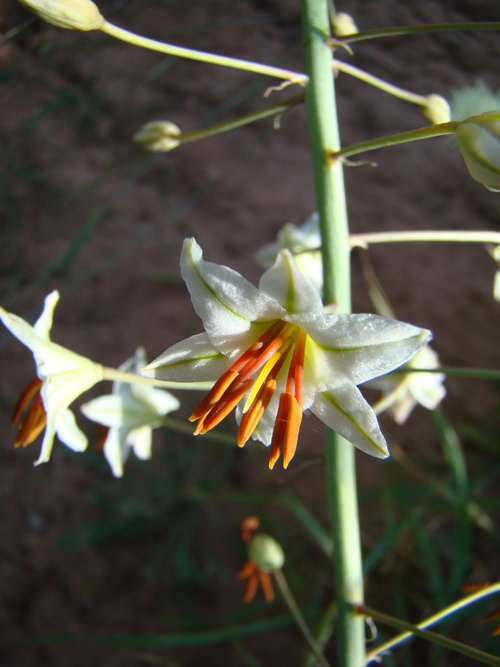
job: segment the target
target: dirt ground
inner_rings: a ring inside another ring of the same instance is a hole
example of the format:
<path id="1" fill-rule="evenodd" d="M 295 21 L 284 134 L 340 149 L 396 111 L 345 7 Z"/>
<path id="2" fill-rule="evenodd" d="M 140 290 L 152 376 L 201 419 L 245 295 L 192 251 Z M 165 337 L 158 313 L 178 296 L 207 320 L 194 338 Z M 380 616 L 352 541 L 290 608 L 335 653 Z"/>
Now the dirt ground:
<path id="1" fill-rule="evenodd" d="M 261 274 L 251 255 L 287 222 L 301 224 L 316 208 L 304 108 L 298 107 L 283 117 L 277 131 L 268 120 L 159 155 L 146 154 L 131 142 L 132 135 L 148 120 L 168 119 L 186 131 L 236 117 L 267 104 L 262 95 L 270 80 L 247 73 L 169 57 L 134 47 L 97 33 L 76 33 L 34 21 L 0 47 L 0 289 L 2 306 L 34 322 L 46 293 L 58 288 L 62 296 L 52 332 L 53 340 L 97 361 L 116 367 L 143 344 L 151 360 L 174 342 L 201 330 L 178 270 L 182 239 L 194 235 L 209 260 L 227 264 L 255 282 Z M 265 515 L 265 528 L 284 542 L 293 588 L 306 608 L 324 607 L 333 592 L 323 556 L 281 498 L 285 489 L 292 489 L 327 526 L 321 468 L 314 463 L 321 454 L 321 425 L 311 416 L 301 436 L 299 455 L 287 472 L 268 473 L 266 452 L 258 446 L 241 451 L 159 430 L 151 462 L 129 462 L 124 479 L 115 481 L 98 450 L 77 457 L 57 442 L 50 463 L 33 469 L 39 443 L 15 451 L 9 417 L 16 398 L 34 374 L 30 353 L 3 330 L 0 334 L 0 660 L 3 667 L 66 667 L 163 665 L 300 665 L 303 642 L 290 624 L 264 634 L 196 647 L 62 641 L 69 636 L 129 637 L 215 629 L 286 615 L 284 603 L 242 605 L 243 584 L 235 579 L 246 558 L 237 525 L 249 514 Z M 495 264 L 480 244 L 396 244 L 371 248 L 372 263 L 399 319 L 431 329 L 442 365 L 500 368 L 500 306 L 491 298 Z M 469 177 L 459 153 L 445 139 L 435 139 L 372 153 L 378 165 L 346 169 L 350 224 L 353 233 L 406 229 L 499 230 L 500 199 Z M 109 21 L 138 33 L 190 47 L 301 70 L 300 0 L 102 0 L 98 6 Z M 500 35 L 494 32 L 436 34 L 376 40 L 356 45 L 349 62 L 420 94 L 449 92 L 481 79 L 495 90 L 499 88 Z M 344 145 L 424 125 L 419 109 L 340 74 L 337 87 L 342 139 Z M 408 2 L 345 0 L 336 7 L 353 15 L 360 29 L 432 22 L 500 20 L 500 9 L 494 0 L 412 0 Z M 454 423 L 481 424 L 497 420 L 498 392 L 490 382 L 449 378 L 444 409 Z M 419 408 L 402 428 L 381 418 L 389 441 L 431 465 L 443 465 L 430 417 Z M 359 454 L 359 476 L 362 499 L 363 546 L 367 551 L 379 541 L 385 522 L 370 500 L 394 468 Z M 498 544 L 494 541 L 475 550 L 466 576 L 494 580 L 499 578 Z M 386 581 L 394 562 L 394 554 L 370 575 L 372 601 L 382 608 L 394 595 Z M 14 0 L 1 0 L 0 29 L 4 36 L 31 16 Z M 353 256 L 354 312 L 371 311 L 357 255 Z M 433 610 L 418 594 L 419 563 L 412 563 L 414 619 Z M 179 418 L 185 418 L 199 396 L 185 396 Z M 91 443 L 97 441 L 97 431 L 86 424 Z M 470 631 L 485 637 L 489 634 L 476 624 Z M 498 475 L 498 458 L 492 458 L 492 476 Z M 474 444 L 465 442 L 466 452 L 474 459 Z M 270 99 L 284 99 L 292 92 L 282 91 Z M 104 392 L 97 387 L 84 398 Z"/>

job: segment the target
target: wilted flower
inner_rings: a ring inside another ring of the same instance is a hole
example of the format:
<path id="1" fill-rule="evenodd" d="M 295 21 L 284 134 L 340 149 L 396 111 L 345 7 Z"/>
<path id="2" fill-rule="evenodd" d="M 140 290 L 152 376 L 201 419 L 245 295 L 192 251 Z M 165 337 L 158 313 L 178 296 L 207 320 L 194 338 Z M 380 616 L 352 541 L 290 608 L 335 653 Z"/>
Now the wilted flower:
<path id="1" fill-rule="evenodd" d="M 285 468 L 294 455 L 303 411 L 309 409 L 326 424 L 365 452 L 380 458 L 388 456 L 387 446 L 373 411 L 355 386 L 393 370 L 409 360 L 432 337 L 429 331 L 375 315 L 325 315 L 318 289 L 299 270 L 289 250 L 280 251 L 275 263 L 261 278 L 258 289 L 232 269 L 202 260 L 202 251 L 194 239 L 186 239 L 181 258 L 181 272 L 189 290 L 197 314 L 202 318 L 206 333 L 194 336 L 173 346 L 141 371 L 148 376 L 172 381 L 217 380 L 213 388 L 192 414 L 191 420 L 199 420 L 194 434 L 206 432 L 215 426 L 240 403 L 236 414 L 239 422 L 238 443 L 242 447 L 250 437 L 271 446 L 270 463 L 271 469 L 283 450 Z"/>
<path id="2" fill-rule="evenodd" d="M 43 312 L 33 327 L 21 318 L 0 308 L 0 318 L 8 329 L 25 345 L 32 351 L 37 367 L 37 377 L 29 384 L 21 395 L 14 411 L 13 422 L 17 422 L 23 412 L 33 400 L 19 429 L 16 445 L 28 445 L 46 427 L 40 455 L 35 465 L 49 460 L 55 433 L 63 443 L 75 451 L 86 450 L 87 438 L 77 426 L 73 413 L 67 408 L 76 398 L 103 378 L 102 366 L 65 348 L 50 341 L 50 330 L 52 325 L 54 309 L 59 299 L 59 293 L 55 291 L 46 297 Z"/>
<path id="3" fill-rule="evenodd" d="M 435 409 L 447 394 L 443 384 L 447 376 L 442 373 L 411 372 L 404 374 L 405 368 L 439 368 L 438 354 L 427 345 L 401 369 L 401 373 L 381 377 L 368 383 L 370 387 L 381 389 L 385 395 L 373 408 L 377 415 L 387 409 L 397 423 L 401 424 L 405 422 L 418 403 L 429 410 Z"/>
<path id="4" fill-rule="evenodd" d="M 113 383 L 112 394 L 99 397 L 82 406 L 81 411 L 89 419 L 110 428 L 103 449 L 114 475 L 120 478 L 123 474 L 123 466 L 132 448 L 139 459 L 145 460 L 151 458 L 152 430 L 161 425 L 163 416 L 181 407 L 179 401 L 169 392 L 142 384 L 131 384 L 117 381 Z M 136 351 L 135 356 L 127 360 L 118 370 L 124 372 L 137 372 L 147 361 L 144 349 L 140 346 Z"/>
<path id="5" fill-rule="evenodd" d="M 321 292 L 323 285 L 323 270 L 321 250 L 321 237 L 319 223 L 319 215 L 316 211 L 300 226 L 288 223 L 279 231 L 275 242 L 265 245 L 254 254 L 254 259 L 264 268 L 269 268 L 275 261 L 280 250 L 289 249 L 294 256 L 297 266 L 313 283 Z"/>
<path id="6" fill-rule="evenodd" d="M 181 142 L 179 138 L 181 135 L 181 129 L 173 123 L 168 121 L 152 121 L 144 125 L 133 137 L 133 141 L 147 150 L 155 152 L 168 152 L 179 146 Z"/>
<path id="7" fill-rule="evenodd" d="M 90 0 L 19 0 L 23 5 L 47 22 L 62 28 L 75 29 L 85 31 L 100 29 L 104 21 L 103 17 L 100 13 L 98 7 Z"/>
<path id="8" fill-rule="evenodd" d="M 280 544 L 270 536 L 261 533 L 253 534 L 259 525 L 259 520 L 252 516 L 242 522 L 242 538 L 247 543 L 248 555 L 249 560 L 238 575 L 239 580 L 248 579 L 243 601 L 247 603 L 253 600 L 260 582 L 267 603 L 274 599 L 274 592 L 270 572 L 282 568 L 285 559 L 283 550 Z"/>
<path id="9" fill-rule="evenodd" d="M 467 168 L 472 177 L 492 191 L 500 191 L 500 111 L 492 111 L 479 115 L 473 116 L 460 123 L 455 132 L 458 143 Z"/>

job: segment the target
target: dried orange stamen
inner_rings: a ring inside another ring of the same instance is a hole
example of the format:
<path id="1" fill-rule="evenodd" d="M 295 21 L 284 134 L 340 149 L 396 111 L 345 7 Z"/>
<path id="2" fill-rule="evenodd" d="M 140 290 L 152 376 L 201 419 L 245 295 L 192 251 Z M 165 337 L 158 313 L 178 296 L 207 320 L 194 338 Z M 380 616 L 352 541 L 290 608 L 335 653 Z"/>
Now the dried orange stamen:
<path id="1" fill-rule="evenodd" d="M 22 392 L 15 406 L 11 419 L 11 425 L 15 425 L 20 418 L 21 415 L 24 410 L 29 404 L 34 397 L 40 390 L 42 386 L 42 382 L 36 375 Z"/>
<path id="2" fill-rule="evenodd" d="M 14 409 L 11 421 L 13 426 L 19 421 L 24 410 L 27 409 L 24 419 L 19 425 L 14 445 L 16 448 L 20 446 L 26 446 L 36 439 L 46 426 L 46 415 L 40 393 L 43 382 L 36 376 L 22 392 L 18 400 Z"/>

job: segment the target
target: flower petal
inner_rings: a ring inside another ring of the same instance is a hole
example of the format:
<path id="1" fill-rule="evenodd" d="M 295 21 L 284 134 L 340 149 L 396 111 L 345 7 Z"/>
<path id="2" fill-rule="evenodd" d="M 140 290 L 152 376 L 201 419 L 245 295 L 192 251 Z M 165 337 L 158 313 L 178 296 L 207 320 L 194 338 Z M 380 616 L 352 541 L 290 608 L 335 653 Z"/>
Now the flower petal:
<path id="1" fill-rule="evenodd" d="M 124 410 L 122 397 L 114 394 L 101 396 L 81 406 L 80 409 L 86 418 L 110 428 L 117 428 L 124 425 Z"/>
<path id="2" fill-rule="evenodd" d="M 113 475 L 118 478 L 123 476 L 123 465 L 127 458 L 128 458 L 129 450 L 126 440 L 128 433 L 125 429 L 111 428 L 106 439 L 103 449 L 104 454 L 111 468 Z"/>
<path id="3" fill-rule="evenodd" d="M 132 430 L 128 435 L 127 440 L 127 444 L 132 447 L 137 458 L 144 460 L 150 459 L 152 454 L 152 428 L 149 426 L 144 426 Z"/>
<path id="4" fill-rule="evenodd" d="M 172 346 L 153 361 L 141 369 L 141 375 L 167 381 L 215 381 L 228 369 L 231 363 L 228 358 L 214 346 L 207 334 L 200 334 L 191 337 Z"/>
<path id="5" fill-rule="evenodd" d="M 264 273 L 259 282 L 259 289 L 264 293 L 277 300 L 286 311 L 291 314 L 307 312 L 308 313 L 321 313 L 323 309 L 322 301 L 318 290 L 308 277 L 300 271 L 292 255 L 289 250 L 281 250 L 273 266 Z"/>
<path id="6" fill-rule="evenodd" d="M 59 300 L 59 295 L 58 291 L 52 291 L 45 299 L 43 312 L 38 319 L 33 328 L 38 335 L 50 341 L 50 331 L 52 326 L 54 309 Z"/>
<path id="7" fill-rule="evenodd" d="M 58 438 L 62 442 L 67 446 L 74 451 L 79 452 L 85 451 L 88 443 L 87 438 L 77 425 L 73 411 L 66 409 L 57 413 L 55 420 L 55 426 Z"/>
<path id="8" fill-rule="evenodd" d="M 359 384 L 397 368 L 406 362 L 420 350 L 432 337 L 431 332 L 411 325 L 375 315 L 314 315 L 298 316 L 287 318 L 300 326 L 310 335 L 306 352 L 313 362 L 317 390 L 324 391 L 336 387 L 346 379 L 355 384 Z"/>
<path id="9" fill-rule="evenodd" d="M 194 239 L 185 239 L 181 256 L 181 273 L 189 290 L 195 310 L 203 321 L 204 327 L 214 345 L 227 354 L 231 352 L 234 340 L 241 334 L 249 330 L 251 322 L 278 319 L 283 311 L 275 300 L 262 293 L 252 284 L 230 268 L 202 260 L 202 250 Z"/>
<path id="10" fill-rule="evenodd" d="M 317 393 L 315 401 L 310 410 L 328 426 L 364 452 L 378 458 L 386 458 L 389 454 L 386 441 L 380 430 L 378 422 L 374 412 L 356 387 L 348 382 L 328 392 Z"/>

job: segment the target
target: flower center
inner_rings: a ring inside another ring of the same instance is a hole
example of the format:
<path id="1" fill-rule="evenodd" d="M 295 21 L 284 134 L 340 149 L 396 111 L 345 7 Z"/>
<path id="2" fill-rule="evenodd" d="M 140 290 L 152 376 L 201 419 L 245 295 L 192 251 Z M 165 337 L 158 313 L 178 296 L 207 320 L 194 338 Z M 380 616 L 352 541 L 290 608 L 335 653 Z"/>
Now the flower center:
<path id="1" fill-rule="evenodd" d="M 18 431 L 14 445 L 16 448 L 20 446 L 26 446 L 35 440 L 45 427 L 46 423 L 46 414 L 40 394 L 42 382 L 36 375 L 21 393 L 14 409 L 11 420 L 11 425 L 15 425 L 20 420 Z M 20 419 L 23 412 L 27 408 L 26 413 L 22 422 Z"/>
<path id="2" fill-rule="evenodd" d="M 195 430 L 195 435 L 205 433 L 219 423 L 237 404 L 250 389 L 243 411 L 238 433 L 238 446 L 243 446 L 252 435 L 276 390 L 276 378 L 285 363 L 289 364 L 286 386 L 280 397 L 278 410 L 272 437 L 269 467 L 273 468 L 281 453 L 284 455 L 283 464 L 286 469 L 295 452 L 302 417 L 303 403 L 302 395 L 305 349 L 307 337 L 305 332 L 295 325 L 278 320 L 251 346 L 237 360 L 221 377 L 190 417 L 191 421 L 199 420 Z M 251 378 L 259 371 L 256 379 Z"/>

